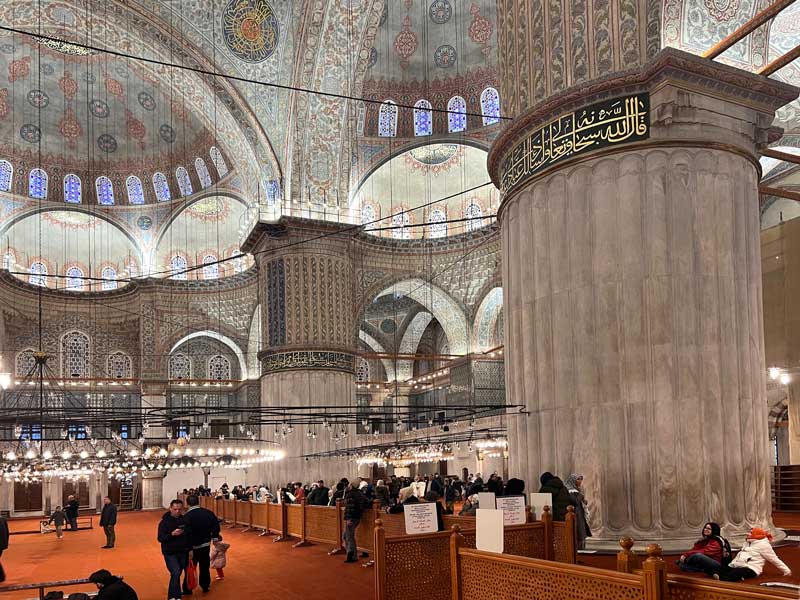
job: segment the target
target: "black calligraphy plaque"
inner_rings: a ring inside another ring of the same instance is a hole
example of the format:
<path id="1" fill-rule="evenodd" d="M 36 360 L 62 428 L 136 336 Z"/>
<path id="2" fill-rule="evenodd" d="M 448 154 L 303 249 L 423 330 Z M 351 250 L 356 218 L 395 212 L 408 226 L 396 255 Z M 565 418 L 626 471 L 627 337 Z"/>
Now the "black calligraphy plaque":
<path id="1" fill-rule="evenodd" d="M 648 139 L 650 132 L 650 101 L 648 92 L 600 102 L 554 119 L 529 135 L 514 147 L 503 159 L 500 169 L 500 189 L 504 195 L 545 169 L 565 159 L 605 147 Z"/>

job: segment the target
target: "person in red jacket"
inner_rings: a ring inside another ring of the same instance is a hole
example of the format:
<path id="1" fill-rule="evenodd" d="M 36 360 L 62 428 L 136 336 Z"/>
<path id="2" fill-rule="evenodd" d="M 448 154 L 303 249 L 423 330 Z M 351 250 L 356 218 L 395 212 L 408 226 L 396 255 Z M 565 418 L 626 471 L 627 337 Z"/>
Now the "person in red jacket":
<path id="1" fill-rule="evenodd" d="M 702 572 L 710 576 L 721 571 L 724 550 L 720 525 L 713 522 L 709 522 L 704 525 L 702 532 L 702 538 L 697 541 L 691 550 L 681 555 L 678 564 L 681 570 L 687 572 Z"/>

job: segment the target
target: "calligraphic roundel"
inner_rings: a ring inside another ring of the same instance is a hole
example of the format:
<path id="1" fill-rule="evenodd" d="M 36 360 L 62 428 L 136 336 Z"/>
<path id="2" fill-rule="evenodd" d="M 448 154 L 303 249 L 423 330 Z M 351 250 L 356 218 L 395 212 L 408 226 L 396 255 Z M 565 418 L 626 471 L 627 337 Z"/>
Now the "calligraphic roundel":
<path id="1" fill-rule="evenodd" d="M 238 58 L 246 62 L 253 63 L 262 62 L 271 56 L 277 48 L 279 39 L 279 24 L 275 12 L 267 0 L 230 0 L 222 13 L 223 36 L 228 49 Z"/>

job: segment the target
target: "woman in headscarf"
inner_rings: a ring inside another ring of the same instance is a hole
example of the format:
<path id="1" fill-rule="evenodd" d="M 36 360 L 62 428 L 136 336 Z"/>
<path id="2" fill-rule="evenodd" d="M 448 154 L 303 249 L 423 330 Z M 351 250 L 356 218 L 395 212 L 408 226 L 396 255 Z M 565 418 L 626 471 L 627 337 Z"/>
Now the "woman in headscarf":
<path id="1" fill-rule="evenodd" d="M 722 568 L 722 563 L 724 547 L 722 542 L 720 525 L 714 522 L 706 522 L 702 530 L 702 536 L 693 546 L 691 550 L 681 555 L 678 561 L 678 565 L 681 570 L 687 572 L 703 572 L 709 575 L 718 574 Z"/>
<path id="2" fill-rule="evenodd" d="M 588 504 L 586 499 L 582 490 L 583 477 L 581 474 L 573 473 L 567 479 L 564 484 L 575 507 L 576 521 L 576 525 L 575 529 L 576 535 L 576 549 L 585 549 L 586 538 L 592 536 L 588 521 Z"/>

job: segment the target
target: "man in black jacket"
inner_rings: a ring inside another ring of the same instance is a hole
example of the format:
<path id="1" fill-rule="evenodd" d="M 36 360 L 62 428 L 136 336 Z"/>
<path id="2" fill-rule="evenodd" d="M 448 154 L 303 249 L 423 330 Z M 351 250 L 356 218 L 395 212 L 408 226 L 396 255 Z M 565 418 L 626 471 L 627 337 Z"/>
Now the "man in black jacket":
<path id="1" fill-rule="evenodd" d="M 102 569 L 93 573 L 89 576 L 89 580 L 97 586 L 98 589 L 97 600 L 138 600 L 138 597 L 133 588 L 119 578 L 113 575 L 108 570 Z"/>
<path id="2" fill-rule="evenodd" d="M 9 544 L 9 530 L 6 518 L 1 516 L 0 517 L 0 556 L 2 556 L 3 552 L 8 548 Z M 0 582 L 5 581 L 6 575 L 2 565 L 0 565 Z"/>
<path id="3" fill-rule="evenodd" d="M 115 544 L 115 527 L 117 520 L 117 507 L 111 501 L 110 497 L 107 496 L 103 498 L 103 506 L 100 519 L 100 524 L 103 528 L 106 536 L 106 545 L 101 547 L 107 549 L 114 548 Z"/>
<path id="4" fill-rule="evenodd" d="M 77 499 L 75 499 L 74 495 L 69 495 L 68 500 L 65 511 L 66 517 L 72 531 L 77 530 L 77 521 L 79 510 L 79 503 Z"/>
<path id="5" fill-rule="evenodd" d="M 184 516 L 190 532 L 189 541 L 192 553 L 192 561 L 198 566 L 198 583 L 204 592 L 208 592 L 211 584 L 210 569 L 210 548 L 213 539 L 221 539 L 220 532 L 219 520 L 213 511 L 203 508 L 199 506 L 199 498 L 195 495 L 190 495 L 187 499 L 188 509 Z"/>
<path id="6" fill-rule="evenodd" d="M 364 494 L 357 488 L 355 484 L 349 484 L 344 495 L 344 508 L 345 530 L 343 534 L 344 545 L 347 552 L 347 557 L 344 562 L 350 563 L 357 562 L 357 546 L 355 532 L 362 517 L 364 511 L 370 506 L 370 502 Z"/>
<path id="7" fill-rule="evenodd" d="M 319 480 L 316 484 L 316 486 L 309 494 L 306 500 L 308 505 L 323 506 L 327 506 L 329 499 L 329 488 L 326 487 L 323 480 Z"/>
<path id="8" fill-rule="evenodd" d="M 161 549 L 170 577 L 168 592 L 168 600 L 180 600 L 182 595 L 181 584 L 181 575 L 187 566 L 190 547 L 189 541 L 191 536 L 188 525 L 182 514 L 183 502 L 176 499 L 171 501 L 168 512 L 164 514 L 159 524 L 157 538 L 161 545 Z"/>
<path id="9" fill-rule="evenodd" d="M 544 472 L 540 478 L 541 487 L 538 493 L 550 493 L 552 497 L 552 517 L 554 521 L 565 521 L 567 512 L 567 507 L 573 504 L 572 499 L 567 489 L 561 479 L 548 472 Z"/>

